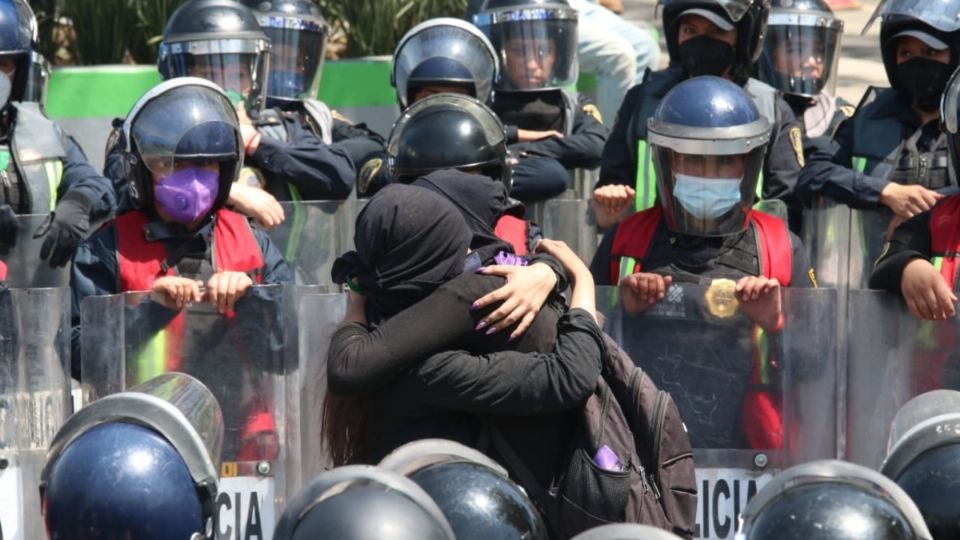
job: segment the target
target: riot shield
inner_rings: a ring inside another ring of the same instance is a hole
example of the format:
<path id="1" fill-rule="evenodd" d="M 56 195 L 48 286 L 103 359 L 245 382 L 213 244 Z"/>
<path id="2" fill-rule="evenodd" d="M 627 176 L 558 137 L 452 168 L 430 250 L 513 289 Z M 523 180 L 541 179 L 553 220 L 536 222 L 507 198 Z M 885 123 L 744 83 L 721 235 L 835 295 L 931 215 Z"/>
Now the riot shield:
<path id="1" fill-rule="evenodd" d="M 71 411 L 69 346 L 70 324 L 70 290 L 65 288 L 31 290 L 0 290 L 0 495 L 0 536 L 7 540 L 28 540 L 45 537 L 38 488 L 48 446 Z"/>
<path id="2" fill-rule="evenodd" d="M 737 516 L 750 498 L 782 468 L 813 459 L 834 457 L 836 450 L 836 330 L 831 318 L 837 307 L 837 291 L 812 289 L 783 289 L 783 328 L 779 331 L 764 332 L 733 296 L 733 281 L 714 282 L 710 285 L 675 283 L 669 288 L 665 298 L 641 315 L 609 308 L 618 293 L 608 288 L 599 289 L 598 305 L 607 318 L 605 328 L 661 390 L 669 392 L 675 400 L 691 438 L 697 470 L 699 499 L 696 531 L 699 538 L 734 538 Z"/>
<path id="3" fill-rule="evenodd" d="M 849 248 L 850 244 L 850 208 L 831 199 L 820 197 L 812 207 L 804 210 L 803 240 L 810 262 L 820 286 L 846 289 L 850 266 Z"/>
<path id="4" fill-rule="evenodd" d="M 892 421 L 898 410 L 910 399 L 927 391 L 942 388 L 960 390 L 960 353 L 958 347 L 959 319 L 934 322 L 916 320 L 908 311 L 902 299 L 889 293 L 877 291 L 850 291 L 848 311 L 848 368 L 846 399 L 846 459 L 873 468 L 878 468 L 887 452 Z"/>
<path id="5" fill-rule="evenodd" d="M 759 211 L 776 216 L 783 220 L 786 224 L 788 220 L 788 213 L 786 205 L 783 201 L 776 199 L 767 199 L 763 200 L 757 201 L 753 208 Z"/>
<path id="6" fill-rule="evenodd" d="M 339 212 L 343 203 L 339 201 L 312 201 L 308 202 L 281 202 L 285 215 L 285 220 L 280 226 L 268 232 L 271 239 L 279 250 L 290 267 L 295 283 L 299 285 L 332 285 L 330 272 L 334 259 L 343 251 L 342 247 L 344 239 L 341 237 Z"/>
<path id="7" fill-rule="evenodd" d="M 272 286 L 252 289 L 236 304 L 235 311 L 223 316 L 208 304 L 194 305 L 179 312 L 164 308 L 141 293 L 86 298 L 81 306 L 81 367 L 85 384 L 90 385 L 96 398 L 115 393 L 169 371 L 180 371 L 194 376 L 209 388 L 220 404 L 224 419 L 224 439 L 221 457 L 220 488 L 215 514 L 217 538 L 269 537 L 284 503 L 300 486 L 300 447 L 299 389 L 288 381 L 297 379 L 290 374 L 299 369 L 297 354 L 297 288 Z"/>
<path id="8" fill-rule="evenodd" d="M 589 262 L 593 257 L 599 242 L 598 232 L 592 221 L 591 206 L 590 200 L 574 199 L 552 199 L 533 206 L 533 221 L 541 225 L 543 237 L 564 241 L 583 260 Z"/>
<path id="9" fill-rule="evenodd" d="M 850 257 L 848 282 L 850 289 L 868 289 L 868 282 L 876 261 L 880 256 L 894 225 L 899 222 L 890 210 L 884 207 L 879 209 L 869 210 L 851 210 L 850 233 Z"/>
<path id="10" fill-rule="evenodd" d="M 51 268 L 47 262 L 40 259 L 41 247 L 45 237 L 34 238 L 34 233 L 47 219 L 48 215 L 22 215 L 18 217 L 20 228 L 17 233 L 17 240 L 16 245 L 7 255 L 0 255 L 0 260 L 4 261 L 8 267 L 7 278 L 8 287 L 17 288 L 46 288 L 67 287 L 69 283 L 69 266 L 62 268 Z"/>

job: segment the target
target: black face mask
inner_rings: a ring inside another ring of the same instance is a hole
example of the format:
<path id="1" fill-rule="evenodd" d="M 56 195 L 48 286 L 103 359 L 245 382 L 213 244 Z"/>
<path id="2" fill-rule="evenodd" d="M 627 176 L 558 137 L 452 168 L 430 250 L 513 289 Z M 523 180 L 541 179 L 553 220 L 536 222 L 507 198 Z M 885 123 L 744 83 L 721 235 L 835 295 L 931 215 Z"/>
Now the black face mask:
<path id="1" fill-rule="evenodd" d="M 937 109 L 947 82 L 952 72 L 951 65 L 925 58 L 914 58 L 897 65 L 897 76 L 903 91 L 911 97 L 915 105 L 923 111 L 931 112 Z"/>
<path id="2" fill-rule="evenodd" d="M 692 77 L 706 75 L 721 76 L 727 69 L 733 65 L 735 57 L 735 50 L 732 45 L 708 36 L 701 35 L 690 39 L 679 45 L 678 50 L 679 61 L 688 76 Z"/>

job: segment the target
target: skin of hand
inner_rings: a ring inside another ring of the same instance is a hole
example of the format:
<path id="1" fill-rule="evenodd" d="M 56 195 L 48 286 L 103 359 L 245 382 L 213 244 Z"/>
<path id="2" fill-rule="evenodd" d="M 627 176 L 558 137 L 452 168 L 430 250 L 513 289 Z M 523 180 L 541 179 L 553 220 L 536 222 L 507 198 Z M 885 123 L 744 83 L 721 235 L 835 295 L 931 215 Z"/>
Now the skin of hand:
<path id="1" fill-rule="evenodd" d="M 898 216 L 904 219 L 908 219 L 922 212 L 930 210 L 939 200 L 943 199 L 944 195 L 918 185 L 902 185 L 891 181 L 883 189 L 880 196 L 880 203 L 889 208 Z"/>
<path id="2" fill-rule="evenodd" d="M 550 254 L 559 261 L 564 268 L 571 282 L 570 309 L 577 308 L 587 311 L 597 322 L 595 294 L 595 285 L 592 274 L 589 269 L 573 250 L 569 248 L 565 242 L 548 239 L 540 239 L 537 244 L 535 251 Z"/>
<path id="3" fill-rule="evenodd" d="M 201 302 L 203 298 L 200 288 L 204 284 L 200 281 L 178 276 L 164 276 L 157 279 L 152 286 L 150 294 L 151 300 L 173 310 L 181 310 L 192 304 Z"/>
<path id="4" fill-rule="evenodd" d="M 782 311 L 781 288 L 778 280 L 761 276 L 747 276 L 739 279 L 735 287 L 735 295 L 740 304 L 740 309 L 767 332 L 779 331 L 782 326 Z"/>
<path id="5" fill-rule="evenodd" d="M 285 214 L 283 208 L 273 195 L 257 187 L 234 183 L 231 187 L 228 204 L 238 212 L 254 219 L 265 229 L 272 229 L 282 224 L 285 218 Z"/>
<path id="6" fill-rule="evenodd" d="M 623 277 L 619 284 L 621 303 L 625 311 L 635 314 L 644 312 L 665 297 L 666 292 L 672 282 L 672 277 L 653 273 L 640 272 Z"/>
<path id="7" fill-rule="evenodd" d="M 957 297 L 937 270 L 929 261 L 919 258 L 914 258 L 905 265 L 901 279 L 901 292 L 909 310 L 916 318 L 923 320 L 944 320 L 955 316 L 956 310 Z"/>
<path id="8" fill-rule="evenodd" d="M 259 146 L 260 139 L 259 134 L 248 115 L 244 103 L 242 102 L 237 104 L 236 109 L 240 125 L 242 138 L 246 154 L 251 155 L 256 151 Z"/>
<path id="9" fill-rule="evenodd" d="M 472 304 L 471 309 L 477 310 L 499 302 L 499 307 L 481 320 L 476 327 L 477 331 L 487 328 L 486 334 L 489 335 L 520 322 L 510 336 L 511 341 L 523 334 L 531 325 L 557 283 L 557 277 L 547 264 L 536 263 L 528 266 L 495 265 L 481 268 L 478 273 L 503 277 L 508 282 L 498 289 L 480 298 Z"/>
<path id="10" fill-rule="evenodd" d="M 565 135 L 555 130 L 550 130 L 542 131 L 518 129 L 517 134 L 518 142 L 533 142 L 551 138 L 558 138 L 562 139 Z"/>
<path id="11" fill-rule="evenodd" d="M 205 300 L 217 309 L 222 315 L 232 311 L 237 300 L 242 297 L 253 284 L 252 278 L 244 272 L 223 271 L 213 274 L 207 284 Z"/>
<path id="12" fill-rule="evenodd" d="M 625 185 L 605 185 L 595 189 L 593 193 L 594 208 L 597 224 L 600 228 L 608 228 L 624 218 L 632 208 L 636 193 L 632 187 Z"/>

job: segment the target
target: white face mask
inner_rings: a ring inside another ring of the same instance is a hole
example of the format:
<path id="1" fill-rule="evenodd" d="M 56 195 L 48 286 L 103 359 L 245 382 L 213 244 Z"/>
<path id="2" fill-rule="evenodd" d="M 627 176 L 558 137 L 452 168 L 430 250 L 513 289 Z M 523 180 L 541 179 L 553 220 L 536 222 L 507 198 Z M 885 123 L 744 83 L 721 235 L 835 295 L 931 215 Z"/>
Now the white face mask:
<path id="1" fill-rule="evenodd" d="M 674 195 L 683 208 L 690 214 L 700 219 L 715 219 L 721 217 L 741 202 L 740 186 L 742 178 L 706 178 L 676 173 L 674 175 L 676 180 L 673 190 Z"/>

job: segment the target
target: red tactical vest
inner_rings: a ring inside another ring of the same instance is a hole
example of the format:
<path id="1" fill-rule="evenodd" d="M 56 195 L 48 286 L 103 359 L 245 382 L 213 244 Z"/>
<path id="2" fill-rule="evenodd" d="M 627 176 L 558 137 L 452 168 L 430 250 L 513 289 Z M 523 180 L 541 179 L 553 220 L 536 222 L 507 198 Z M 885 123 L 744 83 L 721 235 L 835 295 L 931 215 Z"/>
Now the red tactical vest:
<path id="1" fill-rule="evenodd" d="M 0 281 L 6 280 L 7 278 L 7 268 L 6 264 L 2 261 L 0 261 Z"/>
<path id="2" fill-rule="evenodd" d="M 524 256 L 528 254 L 527 244 L 528 240 L 528 224 L 524 219 L 509 215 L 503 215 L 497 222 L 494 229 L 494 234 L 499 238 L 507 242 L 513 246 L 516 255 L 520 256 Z"/>
<path id="3" fill-rule="evenodd" d="M 955 287 L 960 253 L 960 195 L 954 195 L 945 199 L 936 205 L 931 212 L 930 223 L 931 261 L 939 270 L 941 275 L 952 289 Z"/>
<path id="4" fill-rule="evenodd" d="M 655 234 L 662 220 L 662 211 L 659 205 L 632 215 L 620 223 L 614 237 L 611 253 L 610 270 L 611 284 L 618 284 L 621 277 L 621 266 L 625 259 L 635 260 L 636 264 L 631 273 L 640 272 L 643 260 L 646 256 Z M 748 218 L 750 225 L 754 228 L 759 246 L 760 271 L 766 277 L 775 278 L 784 286 L 789 286 L 792 278 L 792 248 L 788 231 L 783 219 L 752 209 Z"/>

